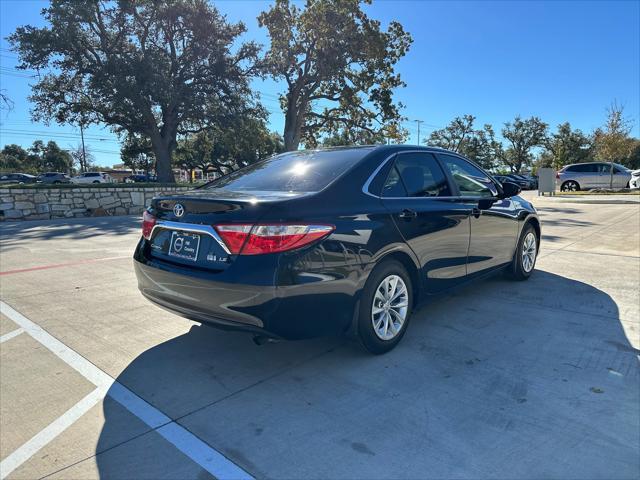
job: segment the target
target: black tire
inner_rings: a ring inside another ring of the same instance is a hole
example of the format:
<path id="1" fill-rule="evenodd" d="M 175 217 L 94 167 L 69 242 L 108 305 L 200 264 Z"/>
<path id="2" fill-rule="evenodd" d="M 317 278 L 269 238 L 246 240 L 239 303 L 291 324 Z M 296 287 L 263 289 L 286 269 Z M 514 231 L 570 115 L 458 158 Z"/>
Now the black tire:
<path id="1" fill-rule="evenodd" d="M 571 180 L 569 180 L 564 182 L 561 186 L 561 191 L 580 191 L 580 186 L 577 181 Z"/>
<path id="2" fill-rule="evenodd" d="M 413 290 L 411 279 L 404 266 L 399 262 L 395 260 L 385 260 L 376 266 L 371 273 L 365 285 L 361 298 L 356 332 L 362 346 L 369 352 L 373 354 L 383 354 L 393 349 L 402 339 L 408 327 L 412 312 Z M 376 291 L 383 281 L 391 275 L 395 275 L 401 278 L 405 285 L 407 293 L 407 307 L 405 318 L 400 329 L 392 339 L 384 340 L 377 335 L 374 328 L 372 317 L 372 311 L 374 298 Z"/>
<path id="3" fill-rule="evenodd" d="M 99 181 L 94 181 L 91 183 L 96 184 L 102 183 Z"/>
<path id="4" fill-rule="evenodd" d="M 535 269 L 535 265 L 539 248 L 539 239 L 535 229 L 531 223 L 527 223 L 522 230 L 512 262 L 507 271 L 510 278 L 519 281 L 527 280 L 531 275 Z M 533 260 L 533 264 L 527 271 L 523 253 L 525 240 L 530 233 L 532 233 L 535 239 L 535 255 Z"/>

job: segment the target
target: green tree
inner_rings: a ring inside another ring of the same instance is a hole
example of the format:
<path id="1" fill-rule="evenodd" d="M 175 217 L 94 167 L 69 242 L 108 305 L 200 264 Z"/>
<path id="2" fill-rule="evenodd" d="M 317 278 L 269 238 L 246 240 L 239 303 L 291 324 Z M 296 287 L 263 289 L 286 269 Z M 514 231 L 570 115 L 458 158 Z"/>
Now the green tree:
<path id="1" fill-rule="evenodd" d="M 633 127 L 633 122 L 624 116 L 624 106 L 618 105 L 615 101 L 607 108 L 607 118 L 604 126 L 595 130 L 594 135 L 594 139 L 595 155 L 597 160 L 609 162 L 614 162 L 629 166 L 630 163 L 634 163 L 633 157 L 637 143 L 637 139 L 632 138 L 630 134 Z M 613 185 L 613 163 L 610 164 L 610 189 Z"/>
<path id="2" fill-rule="evenodd" d="M 372 132 L 368 130 L 356 128 L 344 128 L 323 137 L 320 143 L 326 147 L 349 146 L 356 145 L 367 145 L 384 144 L 393 139 L 395 143 L 403 143 L 408 137 L 408 131 L 399 124 L 394 123 L 386 126 L 376 131 Z"/>
<path id="3" fill-rule="evenodd" d="M 578 129 L 573 130 L 569 122 L 559 124 L 556 131 L 545 139 L 543 147 L 544 151 L 540 154 L 539 166 L 546 167 L 551 167 L 558 169 L 568 164 L 586 162 L 593 160 L 593 143 L 591 138 Z"/>
<path id="4" fill-rule="evenodd" d="M 482 130 L 474 128 L 474 124 L 476 117 L 472 115 L 465 115 L 462 117 L 456 117 L 445 128 L 433 131 L 425 141 L 427 145 L 435 146 L 459 153 L 473 160 L 485 168 L 490 169 L 494 166 L 491 140 L 494 140 L 494 135 L 491 125 L 485 125 Z"/>
<path id="5" fill-rule="evenodd" d="M 629 168 L 633 170 L 640 169 L 640 140 L 635 138 L 633 140 L 633 148 L 629 157 L 625 165 Z"/>
<path id="6" fill-rule="evenodd" d="M 134 171 L 144 171 L 147 176 L 151 170 L 155 170 L 155 158 L 151 142 L 148 137 L 134 134 L 128 134 L 125 138 L 124 142 L 121 148 L 121 157 L 125 166 Z"/>
<path id="7" fill-rule="evenodd" d="M 263 118 L 259 117 L 237 118 L 232 124 L 227 124 L 224 128 L 216 127 L 186 137 L 180 140 L 176 155 L 176 162 L 190 174 L 199 167 L 204 172 L 214 172 L 220 176 L 284 150 L 281 136 L 268 130 Z"/>
<path id="8" fill-rule="evenodd" d="M 27 25 L 18 28 L 8 39 L 22 59 L 19 68 L 50 69 L 32 88 L 31 101 L 36 105 L 31 114 L 36 121 L 53 119 L 61 123 L 102 123 L 110 126 L 116 131 L 146 136 L 150 139 L 157 162 L 157 173 L 161 181 L 172 181 L 171 156 L 177 145 L 177 136 L 205 128 L 205 122 L 222 122 L 248 109 L 255 108 L 247 80 L 259 48 L 253 43 L 240 43 L 238 38 L 245 30 L 243 23 L 231 24 L 205 0 L 122 0 L 115 2 L 63 0 L 52 0 L 43 13 L 48 25 L 41 28 Z"/>
<path id="9" fill-rule="evenodd" d="M 0 171 L 5 172 L 37 173 L 37 167 L 34 158 L 30 156 L 29 152 L 20 146 L 15 144 L 10 144 L 5 146 L 0 153 Z"/>
<path id="10" fill-rule="evenodd" d="M 210 158 L 209 170 L 221 175 L 256 162 L 271 155 L 282 152 L 284 148 L 282 138 L 279 134 L 269 131 L 262 119 L 249 117 L 240 119 L 223 129 L 218 128 L 211 131 L 213 146 Z"/>
<path id="11" fill-rule="evenodd" d="M 506 149 L 492 136 L 490 140 L 494 157 L 509 168 L 513 172 L 518 172 L 522 171 L 524 167 L 531 167 L 533 162 L 534 157 L 533 152 L 534 148 L 544 146 L 547 136 L 548 125 L 535 116 L 523 120 L 520 116 L 516 116 L 512 122 L 505 123 L 501 132 L 508 145 Z"/>
<path id="12" fill-rule="evenodd" d="M 287 87 L 286 93 L 279 98 L 285 116 L 284 147 L 286 151 L 295 150 L 302 141 L 308 146 L 316 146 L 323 134 L 333 135 L 343 130 L 364 130 L 372 134 L 401 121 L 400 108 L 393 100 L 393 89 L 405 85 L 394 69 L 398 60 L 404 56 L 413 40 L 398 22 L 390 22 L 386 31 L 381 30 L 379 21 L 369 18 L 362 9 L 360 0 L 308 0 L 302 10 L 286 0 L 276 0 L 273 6 L 258 17 L 259 25 L 266 27 L 271 41 L 269 49 L 262 63 L 265 72 L 276 80 L 285 79 Z M 401 131 L 397 127 L 388 132 Z"/>
<path id="13" fill-rule="evenodd" d="M 213 143 L 209 132 L 203 131 L 190 136 L 179 142 L 176 158 L 178 164 L 183 168 L 189 172 L 189 182 L 193 182 L 193 171 L 197 168 L 201 168 L 204 174 L 208 169 L 211 162 L 211 154 L 213 150 Z"/>
<path id="14" fill-rule="evenodd" d="M 49 141 L 46 145 L 40 140 L 36 140 L 30 148 L 30 161 L 34 162 L 38 171 L 45 172 L 49 171 L 56 172 L 61 172 L 65 173 L 70 172 L 73 166 L 73 158 L 69 152 L 59 147 L 55 141 Z"/>
<path id="15" fill-rule="evenodd" d="M 631 157 L 637 140 L 630 136 L 633 126 L 633 122 L 624 116 L 624 107 L 613 102 L 607 110 L 607 118 L 604 126 L 595 130 L 594 135 L 594 146 L 596 159 L 600 161 L 613 162 L 621 163 L 626 165 Z"/>

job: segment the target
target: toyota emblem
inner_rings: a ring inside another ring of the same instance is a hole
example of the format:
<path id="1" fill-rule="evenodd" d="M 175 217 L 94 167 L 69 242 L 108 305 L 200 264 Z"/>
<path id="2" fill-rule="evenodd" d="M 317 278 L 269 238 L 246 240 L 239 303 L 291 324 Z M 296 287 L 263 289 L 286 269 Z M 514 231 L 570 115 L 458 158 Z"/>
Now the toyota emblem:
<path id="1" fill-rule="evenodd" d="M 176 217 L 181 217 L 184 215 L 185 211 L 184 207 L 181 204 L 177 203 L 176 203 L 173 208 L 173 212 Z"/>

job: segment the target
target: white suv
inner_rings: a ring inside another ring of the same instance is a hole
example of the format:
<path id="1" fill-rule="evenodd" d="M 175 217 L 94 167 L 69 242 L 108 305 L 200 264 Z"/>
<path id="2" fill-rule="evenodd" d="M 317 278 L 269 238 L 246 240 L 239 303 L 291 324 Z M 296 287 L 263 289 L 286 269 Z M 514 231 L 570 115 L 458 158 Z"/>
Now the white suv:
<path id="1" fill-rule="evenodd" d="M 631 179 L 631 172 L 625 167 L 618 164 L 607 162 L 592 162 L 588 163 L 584 163 L 568 165 L 561 169 L 556 176 L 557 183 L 561 191 L 570 191 L 587 190 L 597 188 L 608 188 L 612 182 L 612 188 L 623 188 L 628 187 Z"/>
<path id="2" fill-rule="evenodd" d="M 112 177 L 108 174 L 104 172 L 86 172 L 71 179 L 72 183 L 112 183 L 113 181 Z"/>
<path id="3" fill-rule="evenodd" d="M 636 170 L 631 171 L 631 179 L 629 182 L 629 187 L 632 189 L 640 189 L 640 169 Z"/>

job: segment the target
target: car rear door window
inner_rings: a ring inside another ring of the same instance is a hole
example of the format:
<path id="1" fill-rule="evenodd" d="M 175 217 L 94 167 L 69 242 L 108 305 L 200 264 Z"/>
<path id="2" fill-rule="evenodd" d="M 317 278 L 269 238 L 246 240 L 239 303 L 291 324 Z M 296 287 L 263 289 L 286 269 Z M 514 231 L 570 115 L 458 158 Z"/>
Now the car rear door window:
<path id="1" fill-rule="evenodd" d="M 446 177 L 440 166 L 434 157 L 428 153 L 421 153 L 420 152 L 401 154 L 397 157 L 394 168 L 401 179 L 408 196 L 413 197 L 428 197 L 449 196 L 451 195 Z"/>
<path id="2" fill-rule="evenodd" d="M 399 197 L 406 197 L 407 193 L 400 178 L 400 176 L 394 165 L 389 173 L 385 182 L 382 189 L 381 196 L 386 198 Z"/>
<path id="3" fill-rule="evenodd" d="M 440 160 L 450 172 L 454 181 L 458 187 L 461 196 L 466 197 L 491 197 L 497 195 L 496 187 L 489 177 L 481 170 L 469 162 L 459 157 L 443 154 L 437 154 Z"/>

